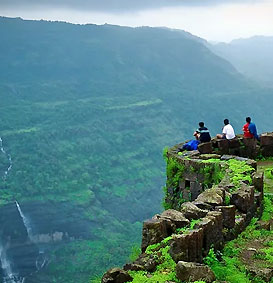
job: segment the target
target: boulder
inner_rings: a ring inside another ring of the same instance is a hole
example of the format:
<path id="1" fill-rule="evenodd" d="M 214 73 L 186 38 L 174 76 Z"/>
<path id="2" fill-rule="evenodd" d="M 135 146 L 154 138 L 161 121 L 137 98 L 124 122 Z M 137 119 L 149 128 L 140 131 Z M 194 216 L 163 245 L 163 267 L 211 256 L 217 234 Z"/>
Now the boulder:
<path id="1" fill-rule="evenodd" d="M 205 143 L 201 143 L 198 145 L 198 149 L 201 154 L 211 154 L 213 150 L 212 148 L 212 144 L 211 142 L 207 142 Z"/>
<path id="2" fill-rule="evenodd" d="M 214 206 L 222 205 L 225 196 L 225 192 L 223 189 L 215 187 L 215 188 L 208 189 L 206 190 L 198 196 L 197 201 L 207 203 Z"/>
<path id="3" fill-rule="evenodd" d="M 168 236 L 168 226 L 170 225 L 167 220 L 163 219 L 152 219 L 148 220 L 143 223 L 142 236 L 142 241 L 141 248 L 143 252 L 144 252 L 149 245 L 161 242 L 162 240 Z"/>
<path id="4" fill-rule="evenodd" d="M 232 194 L 231 199 L 231 204 L 234 204 L 238 210 L 242 212 L 247 213 L 253 209 L 254 203 L 254 188 L 255 187 L 251 186 L 242 185 L 237 191 Z"/>
<path id="5" fill-rule="evenodd" d="M 219 206 L 217 207 L 219 211 L 221 211 L 223 215 L 223 225 L 225 228 L 232 229 L 235 225 L 235 213 L 236 209 L 234 205 L 230 205 L 228 206 Z"/>
<path id="6" fill-rule="evenodd" d="M 205 217 L 208 211 L 206 210 L 201 209 L 196 206 L 196 205 L 191 202 L 185 202 L 187 203 L 183 203 L 181 207 L 181 211 L 186 218 L 190 220 L 195 219 L 195 220 L 198 219 Z"/>
<path id="7" fill-rule="evenodd" d="M 113 268 L 106 272 L 102 278 L 101 283 L 124 283 L 130 281 L 134 280 L 133 279 L 125 270 L 118 268 Z"/>
<path id="8" fill-rule="evenodd" d="M 213 272 L 208 266 L 201 264 L 193 262 L 189 262 L 179 261 L 176 266 L 176 274 L 178 279 L 184 282 L 204 281 L 208 283 L 212 282 L 216 280 L 216 278 Z"/>
<path id="9" fill-rule="evenodd" d="M 165 210 L 160 216 L 160 218 L 169 220 L 175 224 L 176 228 L 182 228 L 188 225 L 189 225 L 190 221 L 185 217 L 183 213 L 173 209 L 167 209 L 169 210 Z"/>

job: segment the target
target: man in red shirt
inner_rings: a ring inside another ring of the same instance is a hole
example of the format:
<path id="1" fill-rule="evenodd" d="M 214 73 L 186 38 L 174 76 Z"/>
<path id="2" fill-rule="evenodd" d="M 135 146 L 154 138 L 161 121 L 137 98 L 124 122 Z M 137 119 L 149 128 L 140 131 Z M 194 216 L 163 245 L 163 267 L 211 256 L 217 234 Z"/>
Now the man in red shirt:
<path id="1" fill-rule="evenodd" d="M 249 130 L 249 125 L 251 121 L 251 118 L 249 117 L 246 118 L 246 123 L 243 127 L 244 137 L 247 138 L 253 138 L 254 136 Z"/>

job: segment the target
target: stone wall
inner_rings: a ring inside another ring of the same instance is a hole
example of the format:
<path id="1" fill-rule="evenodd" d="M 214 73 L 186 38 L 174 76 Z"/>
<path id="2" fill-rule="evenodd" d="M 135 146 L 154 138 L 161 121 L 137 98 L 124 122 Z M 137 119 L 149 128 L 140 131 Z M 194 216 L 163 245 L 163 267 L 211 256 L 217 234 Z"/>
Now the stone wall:
<path id="1" fill-rule="evenodd" d="M 256 171 L 257 167 L 256 161 L 247 157 L 256 156 L 261 153 L 265 156 L 273 156 L 273 133 L 262 135 L 259 145 L 255 142 L 253 147 L 252 141 L 246 141 L 241 137 L 237 137 L 234 141 L 220 140 L 213 139 L 211 143 L 201 144 L 198 151 L 184 152 L 180 151 L 182 144 L 177 145 L 167 151 L 167 178 L 165 202 L 165 211 L 143 222 L 141 254 L 135 261 L 127 264 L 122 269 L 116 268 L 110 270 L 102 277 L 102 282 L 130 282 L 132 278 L 129 271 L 142 271 L 152 274 L 161 262 L 162 250 L 166 247 L 171 258 L 175 263 L 175 275 L 182 281 L 193 281 L 202 279 L 212 283 L 215 279 L 213 272 L 206 266 L 202 264 L 204 258 L 212 247 L 216 250 L 220 250 L 225 242 L 236 238 L 245 228 L 249 223 L 252 217 L 261 215 L 263 208 L 263 174 Z M 239 168 L 238 172 L 234 172 L 234 164 Z"/>

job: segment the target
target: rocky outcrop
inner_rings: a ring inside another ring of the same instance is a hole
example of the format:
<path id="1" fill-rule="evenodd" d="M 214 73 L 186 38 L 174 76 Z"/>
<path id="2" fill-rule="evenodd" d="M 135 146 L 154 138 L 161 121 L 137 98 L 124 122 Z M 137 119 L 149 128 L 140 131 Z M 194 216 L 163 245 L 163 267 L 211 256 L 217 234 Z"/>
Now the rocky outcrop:
<path id="1" fill-rule="evenodd" d="M 167 255 L 176 263 L 176 275 L 179 280 L 187 282 L 202 280 L 206 282 L 211 282 L 215 281 L 215 276 L 208 266 L 202 264 L 204 258 L 213 246 L 216 250 L 221 250 L 225 242 L 233 239 L 244 230 L 246 226 L 254 215 L 261 215 L 263 207 L 263 174 L 256 172 L 257 162 L 246 157 L 246 153 L 251 148 L 251 154 L 256 154 L 257 147 L 253 147 L 253 142 L 239 137 L 231 141 L 214 139 L 211 143 L 201 144 L 198 151 L 186 152 L 184 156 L 178 155 L 179 147 L 175 147 L 168 154 L 176 163 L 177 167 L 172 169 L 176 175 L 169 174 L 168 178 L 175 178 L 175 182 L 167 182 L 167 194 L 165 199 L 171 208 L 143 222 L 142 241 L 141 247 L 142 253 L 134 262 L 124 265 L 123 270 L 115 269 L 108 271 L 104 276 L 102 282 L 125 282 L 129 277 L 128 271 L 147 271 L 147 277 L 151 276 Z M 246 171 L 242 172 L 242 181 L 238 183 L 238 174 L 235 180 L 228 174 L 232 171 L 226 164 L 233 164 L 232 159 L 242 163 L 246 167 Z M 261 139 L 261 147 L 269 150 L 273 144 L 273 134 L 264 134 Z M 271 229 L 273 222 L 264 224 L 260 222 L 267 229 Z M 239 152 L 243 152 L 242 156 L 233 155 Z M 219 174 L 224 174 L 220 179 Z"/>

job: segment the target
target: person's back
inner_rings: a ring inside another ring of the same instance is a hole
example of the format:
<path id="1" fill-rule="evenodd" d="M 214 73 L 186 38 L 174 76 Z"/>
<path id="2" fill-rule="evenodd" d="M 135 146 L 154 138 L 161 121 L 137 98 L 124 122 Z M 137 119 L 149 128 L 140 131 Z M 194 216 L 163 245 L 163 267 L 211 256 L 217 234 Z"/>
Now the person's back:
<path id="1" fill-rule="evenodd" d="M 198 140 L 202 143 L 211 141 L 211 138 L 208 128 L 207 129 L 204 125 L 204 122 L 199 122 L 199 128 L 195 131 L 193 135 L 195 136 L 197 140 Z"/>
<path id="2" fill-rule="evenodd" d="M 233 127 L 228 123 L 227 125 L 226 123 L 223 129 L 223 134 L 224 134 L 226 139 L 231 139 L 235 138 L 235 133 Z"/>
<path id="3" fill-rule="evenodd" d="M 252 122 L 251 121 L 249 125 L 248 129 L 249 127 L 249 131 L 258 141 L 259 139 L 259 137 L 257 133 L 256 125 Z"/>
<path id="4" fill-rule="evenodd" d="M 211 141 L 211 137 L 209 131 L 206 127 L 202 126 L 204 127 L 201 127 L 198 129 L 200 133 L 200 137 L 199 139 L 201 143 L 207 142 Z"/>

